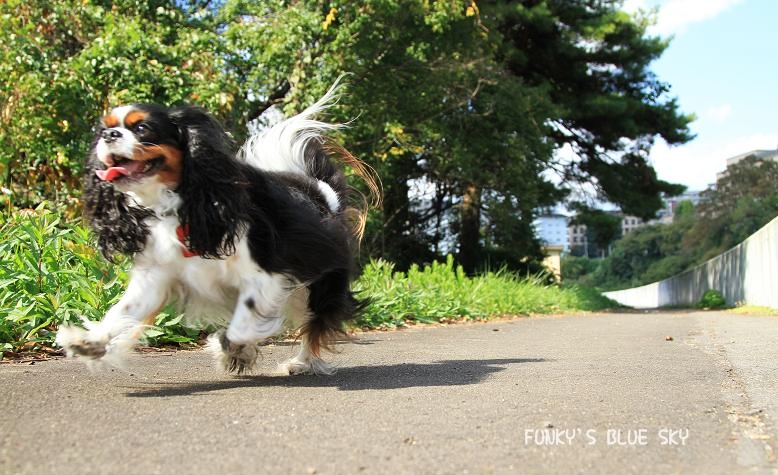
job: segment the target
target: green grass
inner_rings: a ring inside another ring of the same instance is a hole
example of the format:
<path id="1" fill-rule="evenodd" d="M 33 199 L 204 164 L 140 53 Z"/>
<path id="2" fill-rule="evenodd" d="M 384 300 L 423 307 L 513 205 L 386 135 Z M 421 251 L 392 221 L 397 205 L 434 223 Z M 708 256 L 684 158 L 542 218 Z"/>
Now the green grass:
<path id="1" fill-rule="evenodd" d="M 128 261 L 115 265 L 106 262 L 98 253 L 91 234 L 80 222 L 67 222 L 56 213 L 42 206 L 35 210 L 26 210 L 0 219 L 0 354 L 17 354 L 51 347 L 58 325 L 64 322 L 78 324 L 82 319 L 99 320 L 124 292 Z M 593 290 L 545 284 L 541 277 L 519 278 L 507 272 L 494 272 L 470 278 L 450 259 L 445 263 L 435 263 L 421 269 L 417 265 L 405 273 L 395 272 L 391 263 L 379 260 L 369 263 L 355 284 L 355 289 L 370 301 L 363 315 L 352 325 L 356 328 L 395 328 L 414 322 L 430 323 L 455 319 L 485 319 L 490 317 L 600 310 L 615 305 Z M 167 309 L 156 319 L 155 326 L 146 331 L 146 339 L 151 345 L 186 344 L 196 343 L 200 336 L 199 330 L 181 326 L 181 316 Z"/>
<path id="2" fill-rule="evenodd" d="M 355 288 L 361 295 L 369 298 L 370 302 L 363 316 L 357 321 L 357 325 L 369 328 L 402 326 L 408 322 L 430 323 L 453 319 L 484 319 L 492 317 L 602 310 L 616 305 L 595 291 L 578 286 L 564 287 L 546 284 L 542 276 L 521 278 L 504 271 L 492 272 L 474 277 L 467 277 L 461 267 L 455 266 L 450 256 L 446 263 L 435 263 L 422 269 L 414 265 L 407 273 L 395 272 L 392 264 L 381 260 L 371 262 L 355 284 Z"/>

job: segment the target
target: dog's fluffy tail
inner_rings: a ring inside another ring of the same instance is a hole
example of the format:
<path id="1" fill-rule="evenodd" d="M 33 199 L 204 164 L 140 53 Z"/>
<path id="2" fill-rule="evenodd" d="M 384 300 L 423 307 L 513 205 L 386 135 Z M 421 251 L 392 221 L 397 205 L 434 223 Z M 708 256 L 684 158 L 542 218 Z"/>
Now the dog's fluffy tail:
<path id="1" fill-rule="evenodd" d="M 328 133 L 342 128 L 345 124 L 332 124 L 316 120 L 313 117 L 325 111 L 337 103 L 339 97 L 340 81 L 339 77 L 323 97 L 300 113 L 276 124 L 271 127 L 251 136 L 241 148 L 240 155 L 243 160 L 250 164 L 266 171 L 289 172 L 311 175 L 306 159 L 306 151 L 312 141 L 321 145 Z"/>
<path id="2" fill-rule="evenodd" d="M 360 240 L 364 230 L 367 209 L 380 203 L 380 183 L 374 170 L 327 136 L 331 133 L 345 127 L 347 124 L 334 124 L 321 121 L 314 118 L 336 104 L 340 96 L 342 75 L 318 101 L 298 114 L 280 122 L 250 137 L 242 147 L 239 156 L 247 163 L 266 171 L 303 174 L 326 184 L 335 194 L 336 198 L 331 205 L 333 212 L 345 212 L 354 223 L 353 233 Z M 359 193 L 348 187 L 342 166 L 345 166 L 366 185 L 367 193 Z M 359 202 L 355 203 L 355 197 Z"/>

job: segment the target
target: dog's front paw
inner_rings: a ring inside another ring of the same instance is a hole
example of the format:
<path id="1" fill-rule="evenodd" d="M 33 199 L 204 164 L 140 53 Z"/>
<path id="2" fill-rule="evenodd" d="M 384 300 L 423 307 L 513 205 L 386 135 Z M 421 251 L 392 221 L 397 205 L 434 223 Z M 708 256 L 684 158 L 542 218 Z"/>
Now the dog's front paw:
<path id="1" fill-rule="evenodd" d="M 258 351 L 257 344 L 253 344 L 249 343 L 243 344 L 231 342 L 226 336 L 226 332 L 223 331 L 211 336 L 208 343 L 208 349 L 215 357 L 219 365 L 228 372 L 240 375 L 250 372 L 254 369 L 258 355 Z"/>
<path id="2" fill-rule="evenodd" d="M 94 336 L 88 331 L 78 327 L 68 326 L 62 326 L 58 331 L 56 339 L 56 343 L 65 350 L 68 356 L 81 356 L 93 359 L 100 359 L 106 355 L 108 341 L 101 339 L 94 339 Z"/>
<path id="3" fill-rule="evenodd" d="M 253 370 L 255 366 L 258 353 L 256 345 L 244 344 L 236 344 L 232 343 L 228 351 L 225 368 L 228 372 L 235 373 L 239 375 Z"/>

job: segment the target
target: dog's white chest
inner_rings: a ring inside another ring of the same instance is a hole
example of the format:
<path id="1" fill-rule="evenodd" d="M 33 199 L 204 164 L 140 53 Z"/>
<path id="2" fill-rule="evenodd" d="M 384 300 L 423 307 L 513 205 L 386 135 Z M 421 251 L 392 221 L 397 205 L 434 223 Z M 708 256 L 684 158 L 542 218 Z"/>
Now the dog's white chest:
<path id="1" fill-rule="evenodd" d="M 229 302 L 245 280 L 261 271 L 251 258 L 247 243 L 243 238 L 237 243 L 235 254 L 219 259 L 205 259 L 190 252 L 186 246 L 186 235 L 182 232 L 177 219 L 171 217 L 160 220 L 150 228 L 150 237 L 143 253 L 136 258 L 136 266 L 165 273 L 171 282 L 175 282 L 186 301 L 208 301 L 212 305 L 224 305 L 233 308 L 234 302 Z"/>

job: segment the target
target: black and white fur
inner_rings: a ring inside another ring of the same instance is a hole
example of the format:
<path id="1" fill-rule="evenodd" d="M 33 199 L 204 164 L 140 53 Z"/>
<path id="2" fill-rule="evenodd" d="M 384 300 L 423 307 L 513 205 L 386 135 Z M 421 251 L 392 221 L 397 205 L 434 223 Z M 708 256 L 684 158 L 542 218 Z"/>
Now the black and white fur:
<path id="1" fill-rule="evenodd" d="M 167 108 L 148 105 L 123 106 L 112 111 L 109 125 L 102 125 L 88 157 L 83 197 L 86 215 L 97 235 L 100 249 L 109 259 L 117 253 L 131 255 L 133 262 L 127 291 L 99 322 L 84 321 L 85 328 L 62 326 L 56 339 L 69 355 L 118 364 L 163 307 L 174 300 L 191 320 L 224 328 L 209 338 L 209 348 L 227 371 L 241 373 L 254 367 L 259 343 L 280 332 L 287 317 L 300 331 L 301 347 L 298 354 L 282 366 L 287 373 L 329 373 L 331 368 L 320 359 L 320 352 L 343 327 L 344 321 L 355 318 L 364 304 L 349 290 L 354 271 L 355 233 L 348 218 L 355 211 L 347 205 L 348 186 L 339 162 L 346 162 L 359 172 L 361 163 L 325 138 L 326 133 L 339 127 L 312 119 L 335 102 L 337 85 L 307 110 L 252 138 L 236 153 L 230 138 L 217 121 L 201 109 L 191 107 Z M 126 176 L 105 180 L 106 169 L 121 163 Z M 133 153 L 145 160 L 143 168 L 131 158 Z M 186 240 L 181 240 L 180 231 L 186 229 Z"/>

